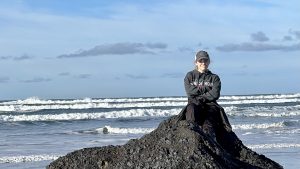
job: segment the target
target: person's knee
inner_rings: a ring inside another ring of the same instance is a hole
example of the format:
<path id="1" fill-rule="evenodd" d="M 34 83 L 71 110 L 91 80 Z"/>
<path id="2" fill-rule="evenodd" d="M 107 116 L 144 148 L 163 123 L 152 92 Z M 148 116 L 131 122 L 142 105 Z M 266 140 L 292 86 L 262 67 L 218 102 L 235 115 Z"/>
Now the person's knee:
<path id="1" fill-rule="evenodd" d="M 187 106 L 186 115 L 186 120 L 188 121 L 192 121 L 192 122 L 196 121 L 196 113 L 195 115 L 196 111 L 195 109 L 196 109 L 195 105 L 196 106 L 195 104 L 190 104 Z"/>
<path id="2" fill-rule="evenodd" d="M 187 109 L 191 109 L 194 110 L 195 109 L 197 105 L 193 103 L 189 103 L 187 106 Z"/>
<path id="3" fill-rule="evenodd" d="M 209 118 L 211 120 L 218 120 L 220 116 L 220 109 L 218 109 L 218 108 L 214 106 L 211 106 L 207 108 L 206 113 L 207 118 Z"/>

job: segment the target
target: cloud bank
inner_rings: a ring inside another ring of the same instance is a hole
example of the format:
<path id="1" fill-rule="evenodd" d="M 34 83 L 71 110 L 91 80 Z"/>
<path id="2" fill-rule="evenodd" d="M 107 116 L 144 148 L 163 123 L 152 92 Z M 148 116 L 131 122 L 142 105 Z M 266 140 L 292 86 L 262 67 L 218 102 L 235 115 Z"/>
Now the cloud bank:
<path id="1" fill-rule="evenodd" d="M 167 48 L 167 44 L 161 43 L 117 43 L 113 44 L 107 44 L 99 45 L 87 50 L 83 50 L 76 53 L 66 54 L 62 54 L 64 55 L 57 56 L 57 58 L 67 58 L 86 57 L 90 56 L 109 55 L 117 55 L 136 54 L 154 54 L 158 51 L 155 50 L 162 50 Z"/>
<path id="2" fill-rule="evenodd" d="M 252 43 L 244 42 L 246 43 L 236 44 L 224 44 L 226 45 L 216 47 L 217 50 L 225 52 L 244 51 L 254 51 L 252 52 L 259 51 L 293 51 L 300 50 L 300 43 L 291 45 L 284 45 L 278 44 L 280 45 L 274 44 L 256 43 Z"/>
<path id="3" fill-rule="evenodd" d="M 0 83 L 6 83 L 11 79 L 9 77 L 0 77 Z"/>
<path id="4" fill-rule="evenodd" d="M 265 35 L 265 33 L 264 33 L 260 31 L 251 34 L 250 37 L 253 42 L 232 43 L 228 43 L 220 46 L 217 46 L 216 49 L 217 50 L 224 52 L 247 51 L 255 52 L 270 51 L 296 51 L 300 50 L 300 43 L 288 44 L 277 44 L 276 42 L 272 43 L 270 42 L 270 38 Z M 283 36 L 282 40 L 285 41 L 294 41 L 294 37 L 296 39 L 300 39 L 300 31 L 294 31 L 290 30 L 289 33 L 293 36 Z M 268 41 L 268 43 L 265 42 Z"/>
<path id="5" fill-rule="evenodd" d="M 27 83 L 33 83 L 48 82 L 52 80 L 52 79 L 49 78 L 37 77 L 32 79 L 26 80 L 24 80 L 20 82 Z"/>
<path id="6" fill-rule="evenodd" d="M 31 56 L 25 54 L 21 56 L 0 56 L 0 60 L 15 60 L 16 61 L 29 60 L 34 58 L 35 57 Z"/>
<path id="7" fill-rule="evenodd" d="M 137 75 L 129 74 L 124 75 L 128 78 L 137 80 L 144 79 L 148 79 L 151 77 L 144 75 Z"/>

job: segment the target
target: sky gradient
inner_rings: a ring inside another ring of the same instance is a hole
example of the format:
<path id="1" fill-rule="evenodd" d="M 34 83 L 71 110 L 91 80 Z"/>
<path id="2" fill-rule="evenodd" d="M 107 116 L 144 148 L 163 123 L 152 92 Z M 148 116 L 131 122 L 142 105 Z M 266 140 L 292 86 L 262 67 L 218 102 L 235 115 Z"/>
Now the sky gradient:
<path id="1" fill-rule="evenodd" d="M 66 98 L 73 98 L 134 97 L 171 96 L 185 96 L 183 80 L 186 73 L 194 68 L 194 55 L 199 50 L 206 50 L 210 55 L 212 62 L 209 69 L 220 76 L 222 83 L 221 95 L 226 95 L 296 93 L 300 92 L 300 1 L 293 0 L 288 2 L 276 0 L 271 1 L 261 0 L 245 0 L 233 1 L 221 0 L 205 1 L 188 0 L 184 1 L 170 0 L 161 1 L 131 0 L 126 1 L 116 0 L 107 1 L 91 0 L 87 1 L 77 0 L 0 0 L 0 100 L 15 99 L 23 99 L 35 96 L 43 99 Z"/>

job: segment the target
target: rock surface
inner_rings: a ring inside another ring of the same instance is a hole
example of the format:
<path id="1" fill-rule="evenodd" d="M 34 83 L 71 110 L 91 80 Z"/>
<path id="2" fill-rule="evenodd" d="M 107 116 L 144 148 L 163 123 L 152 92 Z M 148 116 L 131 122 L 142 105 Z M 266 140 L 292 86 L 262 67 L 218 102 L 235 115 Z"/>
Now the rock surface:
<path id="1" fill-rule="evenodd" d="M 269 159 L 263 155 L 260 155 L 243 145 L 234 132 L 230 132 L 223 130 L 217 131 L 217 141 L 207 136 L 197 124 L 189 123 L 184 120 L 176 123 L 176 117 L 171 117 L 160 124 L 157 129 L 139 139 L 133 139 L 124 145 L 120 146 L 107 146 L 81 149 L 68 154 L 52 162 L 47 168 L 50 169 L 92 169 L 141 168 L 178 168 L 182 169 L 189 168 L 214 169 L 226 169 L 255 168 L 272 169 L 283 168 L 279 164 Z"/>

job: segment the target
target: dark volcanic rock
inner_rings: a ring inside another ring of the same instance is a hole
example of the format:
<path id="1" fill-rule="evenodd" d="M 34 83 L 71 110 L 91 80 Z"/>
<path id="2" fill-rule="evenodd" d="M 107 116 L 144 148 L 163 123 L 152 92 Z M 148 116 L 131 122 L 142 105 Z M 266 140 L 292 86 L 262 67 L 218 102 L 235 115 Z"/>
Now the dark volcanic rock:
<path id="1" fill-rule="evenodd" d="M 71 153 L 52 162 L 47 168 L 50 169 L 84 169 L 95 169 L 138 168 L 178 168 L 183 169 L 187 168 L 216 169 L 223 169 L 257 168 L 273 169 L 282 168 L 279 164 L 269 159 L 262 155 L 260 155 L 244 146 L 234 133 L 223 130 L 217 132 L 217 142 L 206 135 L 198 125 L 183 120 L 176 123 L 176 117 L 173 117 L 161 123 L 157 129 L 139 139 L 134 139 L 121 146 L 110 146 L 90 148 L 81 149 Z"/>

